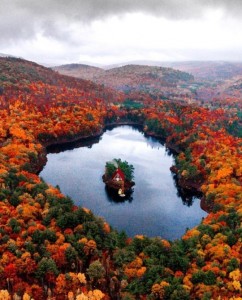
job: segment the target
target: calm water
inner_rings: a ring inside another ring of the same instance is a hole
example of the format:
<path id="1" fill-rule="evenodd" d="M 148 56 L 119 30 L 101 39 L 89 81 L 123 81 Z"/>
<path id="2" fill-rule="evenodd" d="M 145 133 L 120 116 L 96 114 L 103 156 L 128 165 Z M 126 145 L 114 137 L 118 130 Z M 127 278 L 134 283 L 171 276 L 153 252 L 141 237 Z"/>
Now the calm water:
<path id="1" fill-rule="evenodd" d="M 48 153 L 48 163 L 40 174 L 45 181 L 55 186 L 59 185 L 63 193 L 71 197 L 77 205 L 89 208 L 97 215 L 104 217 L 114 228 L 126 231 L 130 237 L 141 233 L 148 236 L 159 236 L 172 240 L 181 237 L 186 229 L 199 224 L 201 219 L 207 214 L 200 209 L 200 200 L 190 195 L 181 195 L 177 188 L 176 183 L 169 168 L 173 165 L 174 158 L 157 139 L 145 137 L 141 131 L 129 126 L 120 126 L 105 132 L 100 139 L 85 144 L 81 143 L 52 149 L 49 151 L 58 153 Z M 114 157 L 126 160 L 135 167 L 135 183 L 134 190 L 131 196 L 122 202 L 118 201 L 108 194 L 102 181 L 106 161 L 111 161 Z"/>

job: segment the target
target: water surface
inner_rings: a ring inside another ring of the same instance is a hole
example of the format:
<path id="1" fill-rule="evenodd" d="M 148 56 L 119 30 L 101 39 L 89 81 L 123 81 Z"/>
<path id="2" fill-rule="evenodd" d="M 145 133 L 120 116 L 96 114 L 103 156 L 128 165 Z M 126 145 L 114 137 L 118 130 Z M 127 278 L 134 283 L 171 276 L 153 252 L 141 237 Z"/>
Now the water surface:
<path id="1" fill-rule="evenodd" d="M 198 224 L 206 214 L 200 207 L 200 200 L 192 195 L 180 195 L 170 169 L 174 162 L 174 158 L 159 140 L 149 137 L 145 137 L 142 131 L 129 126 L 119 126 L 105 132 L 101 138 L 87 143 L 79 143 L 63 147 L 55 148 L 51 150 L 60 153 L 48 153 L 48 161 L 40 175 L 45 181 L 53 185 L 59 185 L 63 193 L 71 197 L 77 205 L 89 208 L 97 215 L 104 217 L 111 226 L 119 230 L 125 230 L 130 237 L 139 234 L 150 236 L 159 236 L 172 240 L 181 237 L 187 228 L 191 228 Z M 129 198 L 120 203 L 108 194 L 102 181 L 106 161 L 111 161 L 114 157 L 126 160 L 135 167 L 135 184 L 133 193 Z"/>

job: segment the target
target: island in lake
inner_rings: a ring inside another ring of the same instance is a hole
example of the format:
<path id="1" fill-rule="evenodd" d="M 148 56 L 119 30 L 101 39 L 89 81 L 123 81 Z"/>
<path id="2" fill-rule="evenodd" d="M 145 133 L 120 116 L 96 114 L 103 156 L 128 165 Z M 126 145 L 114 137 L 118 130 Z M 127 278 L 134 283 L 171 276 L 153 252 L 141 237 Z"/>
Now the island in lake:
<path id="1" fill-rule="evenodd" d="M 103 180 L 109 190 L 117 192 L 117 193 L 120 197 L 125 197 L 125 193 L 130 193 L 132 188 L 135 184 L 134 180 L 133 182 L 134 174 L 133 176 L 134 171 L 134 167 L 126 161 L 121 161 L 121 159 L 114 159 L 111 161 L 106 163 L 105 170 L 105 174 L 102 176 Z"/>

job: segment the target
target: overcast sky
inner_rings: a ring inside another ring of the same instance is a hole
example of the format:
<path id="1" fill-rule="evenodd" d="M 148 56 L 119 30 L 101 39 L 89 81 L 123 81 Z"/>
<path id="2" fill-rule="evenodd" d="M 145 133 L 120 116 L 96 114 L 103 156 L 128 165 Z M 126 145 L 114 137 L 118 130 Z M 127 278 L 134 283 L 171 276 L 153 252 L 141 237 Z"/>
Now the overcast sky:
<path id="1" fill-rule="evenodd" d="M 242 0 L 236 0 L 40 0 L 0 0 L 0 52 L 22 57 L 37 62 L 57 65 L 67 63 L 82 62 L 104 64 L 111 64 L 139 60 L 166 61 L 209 60 L 242 60 Z"/>

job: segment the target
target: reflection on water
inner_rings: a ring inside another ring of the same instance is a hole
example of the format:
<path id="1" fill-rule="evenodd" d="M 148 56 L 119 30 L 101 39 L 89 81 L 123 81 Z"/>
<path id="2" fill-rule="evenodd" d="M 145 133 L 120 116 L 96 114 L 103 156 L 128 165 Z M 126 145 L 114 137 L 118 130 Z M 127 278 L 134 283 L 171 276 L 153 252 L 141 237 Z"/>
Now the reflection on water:
<path id="1" fill-rule="evenodd" d="M 58 144 L 50 146 L 47 147 L 48 154 L 49 153 L 59 153 L 64 151 L 71 150 L 82 147 L 92 148 L 92 146 L 100 141 L 101 137 L 95 137 L 93 138 L 87 138 L 84 140 L 73 142 L 69 142 L 62 145 Z"/>
<path id="2" fill-rule="evenodd" d="M 173 177 L 174 183 L 176 187 L 177 191 L 177 195 L 182 201 L 184 205 L 191 206 L 198 197 L 200 199 L 202 197 L 202 193 L 200 192 L 196 192 L 189 190 L 187 190 L 179 186 L 177 176 L 176 174 L 173 174 Z"/>
<path id="3" fill-rule="evenodd" d="M 133 196 L 134 188 L 132 188 L 128 193 L 127 191 L 124 197 L 120 197 L 117 192 L 110 189 L 109 189 L 106 185 L 105 190 L 107 197 L 108 201 L 115 203 L 123 203 L 127 201 L 130 203 L 133 201 Z"/>
<path id="4" fill-rule="evenodd" d="M 149 236 L 161 236 L 168 239 L 175 239 L 181 237 L 185 230 L 198 224 L 206 213 L 200 209 L 200 200 L 193 194 L 188 194 L 178 187 L 175 178 L 171 173 L 170 168 L 174 162 L 172 153 L 166 149 L 162 142 L 150 137 L 146 137 L 140 129 L 127 126 L 120 126 L 106 131 L 101 137 L 94 140 L 86 140 L 84 144 L 80 142 L 59 147 L 50 147 L 48 157 L 48 163 L 40 174 L 46 181 L 54 185 L 59 185 L 63 193 L 72 197 L 76 204 L 89 208 L 96 214 L 103 217 L 115 228 L 126 231 L 128 235 L 133 236 L 137 234 L 143 234 Z M 135 184 L 132 193 L 123 199 L 118 198 L 107 190 L 102 180 L 106 161 L 112 160 L 114 158 L 120 158 L 127 161 L 134 166 Z"/>

